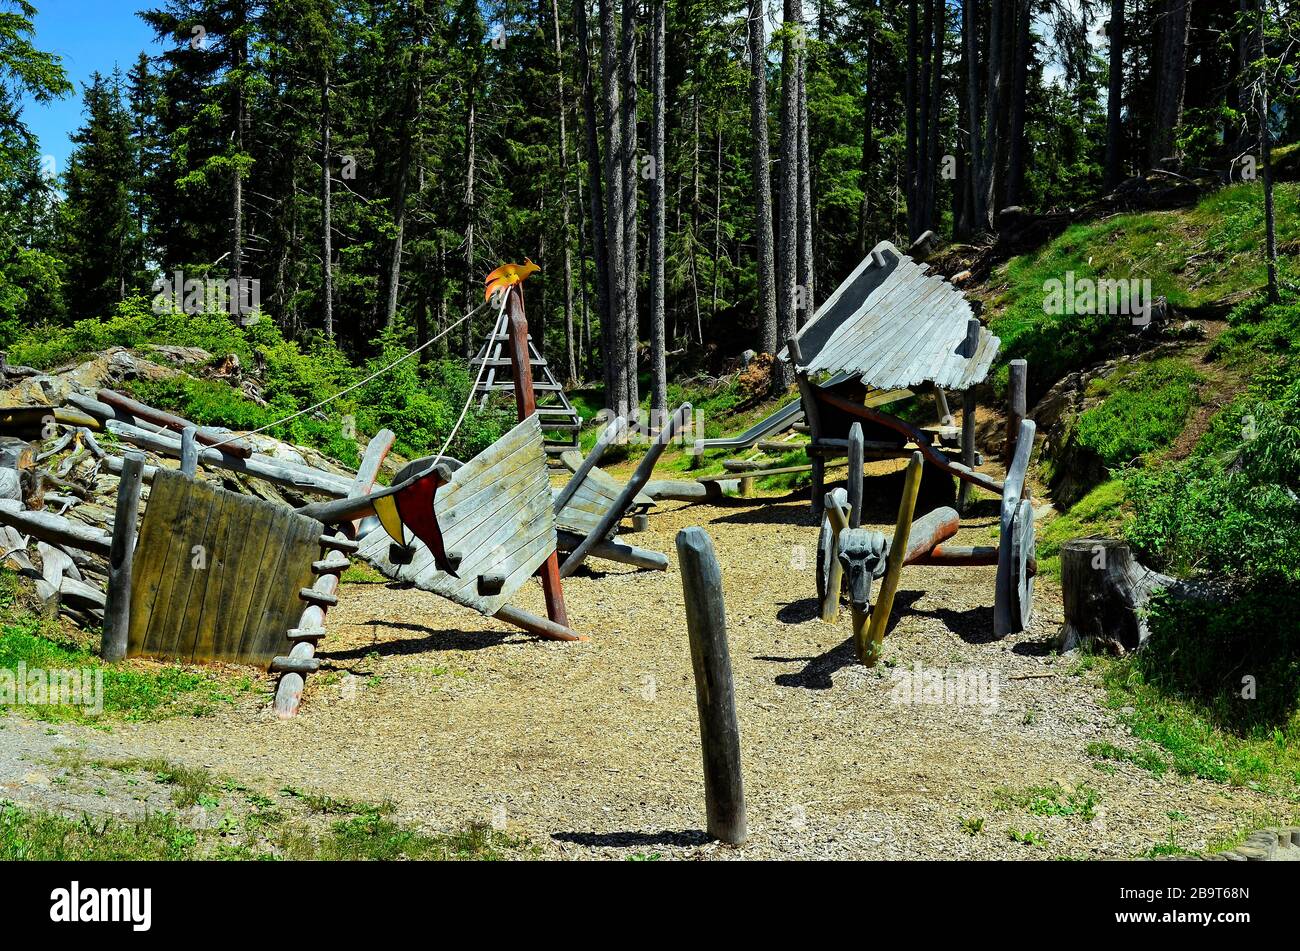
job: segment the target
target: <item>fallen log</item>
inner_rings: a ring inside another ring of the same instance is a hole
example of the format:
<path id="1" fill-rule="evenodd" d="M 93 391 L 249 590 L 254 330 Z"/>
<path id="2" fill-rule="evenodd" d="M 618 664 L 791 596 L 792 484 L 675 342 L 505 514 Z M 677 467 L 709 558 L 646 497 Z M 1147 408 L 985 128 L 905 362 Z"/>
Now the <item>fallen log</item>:
<path id="1" fill-rule="evenodd" d="M 308 467 L 280 461 L 256 454 L 245 460 L 211 448 L 204 448 L 198 454 L 199 462 L 204 465 L 240 473 L 300 491 L 308 491 L 339 498 L 347 495 L 351 484 L 350 480 Z M 159 432 L 151 432 L 131 424 L 111 420 L 104 423 L 108 430 L 123 439 L 158 454 L 180 459 L 182 451 L 180 438 Z"/>
<path id="2" fill-rule="evenodd" d="M 137 418 L 178 433 L 192 427 L 196 430 L 195 439 L 208 447 L 221 443 L 221 451 L 247 460 L 253 453 L 252 446 L 244 440 L 236 438 L 230 433 L 225 433 L 210 427 L 198 427 L 189 421 L 170 413 L 155 408 L 109 389 L 100 389 L 97 394 L 101 402 Z"/>
<path id="3" fill-rule="evenodd" d="M 69 519 L 44 512 L 24 510 L 18 502 L 11 500 L 0 500 L 0 524 L 7 525 L 23 533 L 56 545 L 84 549 L 106 558 L 110 555 L 112 539 L 108 533 Z"/>

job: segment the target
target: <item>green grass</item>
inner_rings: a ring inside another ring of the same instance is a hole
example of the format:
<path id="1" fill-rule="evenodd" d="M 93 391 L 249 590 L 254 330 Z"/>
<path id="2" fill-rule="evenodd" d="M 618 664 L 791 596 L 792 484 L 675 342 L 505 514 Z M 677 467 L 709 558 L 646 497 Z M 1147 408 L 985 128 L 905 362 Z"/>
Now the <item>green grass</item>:
<path id="1" fill-rule="evenodd" d="M 1082 413 L 1077 422 L 1077 437 L 1080 444 L 1096 453 L 1109 468 L 1129 464 L 1149 453 L 1168 447 L 1180 434 L 1197 399 L 1197 386 L 1203 377 L 1192 366 L 1177 358 L 1164 358 L 1124 368 L 1105 378 L 1094 381 L 1090 388 L 1090 394 L 1104 397 L 1102 402 Z"/>
<path id="2" fill-rule="evenodd" d="M 1076 816 L 1088 823 L 1096 816 L 1096 807 L 1100 799 L 1099 794 L 1085 784 L 1069 791 L 1056 782 L 1045 785 L 1028 787 L 1022 790 L 1000 789 L 994 792 L 994 806 L 1003 811 L 1019 809 L 1034 815 L 1047 817 L 1060 816 Z"/>
<path id="3" fill-rule="evenodd" d="M 303 861 L 412 860 L 501 860 L 528 848 L 526 841 L 478 823 L 446 835 L 427 835 L 390 820 L 374 810 L 331 823 L 322 833 L 300 826 L 286 828 L 260 810 L 253 825 L 224 824 L 218 829 L 191 829 L 172 813 L 154 813 L 135 821 L 86 816 L 74 819 L 43 811 L 31 811 L 0 800 L 0 861 L 142 861 L 286 859 Z"/>
<path id="4" fill-rule="evenodd" d="M 1177 775 L 1195 777 L 1223 784 L 1260 789 L 1300 803 L 1300 717 L 1274 728 L 1257 727 L 1241 735 L 1220 725 L 1211 711 L 1192 700 L 1175 697 L 1148 684 L 1134 658 L 1105 659 L 1101 664 L 1110 707 L 1119 711 L 1120 719 L 1143 745 L 1144 752 L 1133 754 L 1099 746 L 1088 747 L 1090 754 L 1103 759 L 1126 759 L 1159 774 L 1170 768 Z"/>
<path id="5" fill-rule="evenodd" d="M 1060 579 L 1060 548 L 1064 542 L 1075 538 L 1093 536 L 1113 536 L 1118 532 L 1124 521 L 1125 485 L 1121 479 L 1112 479 L 1097 486 L 1065 512 L 1047 521 L 1038 533 L 1038 560 L 1040 573 Z"/>
<path id="6" fill-rule="evenodd" d="M 141 668 L 103 664 L 93 651 L 91 633 L 82 635 L 83 643 L 52 621 L 45 620 L 17 604 L 18 576 L 0 567 L 0 668 L 16 674 L 22 663 L 26 670 L 89 670 L 92 676 L 103 673 L 102 711 L 94 711 L 81 705 L 13 704 L 8 706 L 29 716 L 53 722 L 103 723 L 113 720 L 155 720 L 173 716 L 205 716 L 253 689 L 253 681 L 247 677 L 222 679 L 210 672 L 200 672 L 175 665 Z"/>
<path id="7" fill-rule="evenodd" d="M 1265 284 L 1265 266 L 1262 254 L 1262 187 L 1244 183 L 1207 195 L 1195 208 L 1124 215 L 1074 225 L 1037 251 L 1012 259 L 993 276 L 1000 289 L 989 304 L 991 330 L 1002 339 L 998 384 L 1005 384 L 1005 360 L 1027 358 L 1031 368 L 1031 401 L 1064 374 L 1094 362 L 1114 338 L 1129 331 L 1127 317 L 1106 315 L 1051 315 L 1044 313 L 1045 282 L 1073 271 L 1076 277 L 1150 279 L 1153 296 L 1165 296 L 1176 309 L 1204 305 Z M 1300 183 L 1280 183 L 1276 189 L 1278 243 L 1284 247 L 1300 239 Z M 1281 279 L 1294 281 L 1300 272 L 1294 255 L 1280 255 Z"/>

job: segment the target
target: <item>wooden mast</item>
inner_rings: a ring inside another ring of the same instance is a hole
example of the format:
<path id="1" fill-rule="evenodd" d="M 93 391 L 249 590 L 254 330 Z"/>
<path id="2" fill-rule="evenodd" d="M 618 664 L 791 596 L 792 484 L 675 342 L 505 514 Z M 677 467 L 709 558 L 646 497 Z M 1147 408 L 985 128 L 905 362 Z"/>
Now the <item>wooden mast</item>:
<path id="1" fill-rule="evenodd" d="M 528 345 L 528 330 L 521 284 L 516 284 L 507 289 L 508 298 L 507 303 L 509 347 L 518 417 L 520 422 L 534 414 L 536 407 Z M 569 626 L 563 592 L 557 552 L 553 550 L 538 572 L 542 582 L 549 620 L 565 627 Z"/>

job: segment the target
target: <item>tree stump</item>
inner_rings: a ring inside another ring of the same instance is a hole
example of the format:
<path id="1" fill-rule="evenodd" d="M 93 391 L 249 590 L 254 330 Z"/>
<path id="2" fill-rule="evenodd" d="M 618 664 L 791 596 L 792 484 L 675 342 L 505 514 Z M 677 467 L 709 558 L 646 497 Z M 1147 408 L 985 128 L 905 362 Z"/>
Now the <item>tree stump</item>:
<path id="1" fill-rule="evenodd" d="M 1061 633 L 1061 651 L 1070 650 L 1079 646 L 1118 653 L 1138 649 L 1148 637 L 1145 609 L 1155 591 L 1176 583 L 1175 579 L 1148 569 L 1137 560 L 1126 542 L 1107 538 L 1080 538 L 1065 542 L 1061 549 L 1061 582 L 1064 607 L 1064 623 Z"/>

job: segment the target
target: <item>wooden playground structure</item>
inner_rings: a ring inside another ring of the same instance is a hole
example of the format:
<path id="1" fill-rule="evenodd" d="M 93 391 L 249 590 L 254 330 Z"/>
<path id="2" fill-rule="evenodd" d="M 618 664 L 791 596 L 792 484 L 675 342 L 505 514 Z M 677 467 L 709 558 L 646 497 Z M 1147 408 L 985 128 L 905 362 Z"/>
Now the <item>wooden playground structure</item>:
<path id="1" fill-rule="evenodd" d="M 630 421 L 614 416 L 585 457 L 575 449 L 546 445 L 552 420 L 539 412 L 534 367 L 547 367 L 530 340 L 520 284 L 504 287 L 493 331 L 476 364 L 490 386 L 475 385 L 470 401 L 504 386 L 506 364 L 519 422 L 495 443 L 465 463 L 441 454 L 416 460 L 400 469 L 387 488 L 375 484 L 396 436 L 386 429 L 373 436 L 351 476 L 257 453 L 249 437 L 199 426 L 105 388 L 92 397 L 72 392 L 65 407 L 21 407 L 6 411 L 13 426 L 46 422 L 73 428 L 104 469 L 119 476 L 111 533 L 11 502 L 0 504 L 0 532 L 22 531 L 46 545 L 44 585 L 76 594 L 103 623 L 103 656 L 255 664 L 279 675 L 274 710 L 287 718 L 299 709 L 306 676 L 321 668 L 317 652 L 349 558 L 360 557 L 393 581 L 419 588 L 547 639 L 586 640 L 570 624 L 562 580 L 593 558 L 664 571 L 669 559 L 618 538 L 620 528 L 642 529 L 657 498 L 715 499 L 731 477 L 743 498 L 758 476 L 810 470 L 813 506 L 820 523 L 816 578 L 822 620 L 833 622 L 847 593 L 860 661 L 876 663 L 904 565 L 997 565 L 994 626 L 999 635 L 1023 629 L 1031 614 L 1036 563 L 1033 510 L 1024 484 L 1034 437 L 1034 422 L 1024 419 L 1024 363 L 1013 361 L 1005 481 L 980 473 L 974 428 L 975 388 L 986 379 L 1000 342 L 978 323 L 960 293 L 885 242 L 875 248 L 778 355 L 794 366 L 800 397 L 738 437 L 700 441 L 708 448 L 743 448 L 793 428 L 807 432 L 810 464 L 766 469 L 728 459 L 726 476 L 651 482 L 655 466 L 668 444 L 684 434 L 693 410 L 684 403 L 658 432 L 645 432 L 649 448 L 625 483 L 598 468 L 606 449 L 629 437 Z M 864 462 L 896 458 L 910 460 L 893 538 L 861 528 Z M 1001 532 L 998 546 L 951 546 L 970 485 L 999 495 Z M 196 478 L 200 467 L 249 476 L 328 499 L 293 507 L 235 492 Z M 926 464 L 961 481 L 958 509 L 943 507 L 913 519 L 921 473 Z M 917 393 L 932 394 L 940 413 L 938 426 L 919 426 L 884 408 Z M 102 595 L 75 575 L 78 550 L 108 559 L 107 594 Z M 97 445 L 92 430 L 180 462 L 178 469 L 146 465 L 139 451 L 115 456 Z M 511 597 L 534 575 L 545 594 L 545 618 L 510 604 Z M 825 469 L 843 465 L 848 469 L 847 487 L 825 492 Z M 962 427 L 953 426 L 946 399 L 949 391 L 962 393 Z M 564 485 L 551 485 L 548 453 L 569 472 Z M 140 516 L 142 483 L 152 487 Z M 547 370 L 543 393 L 558 386 Z M 875 605 L 870 594 L 876 578 L 882 581 Z"/>

